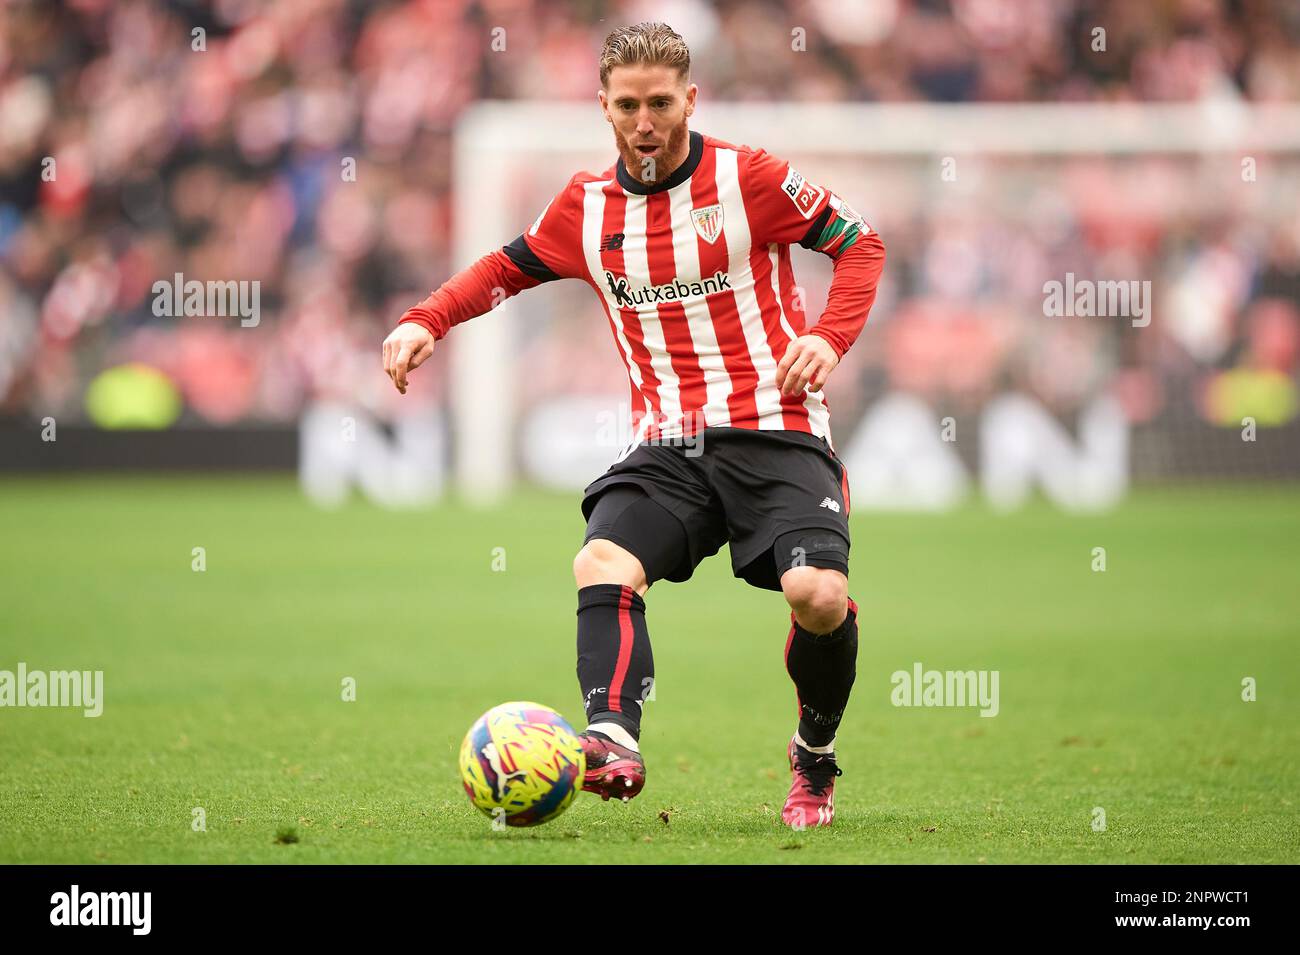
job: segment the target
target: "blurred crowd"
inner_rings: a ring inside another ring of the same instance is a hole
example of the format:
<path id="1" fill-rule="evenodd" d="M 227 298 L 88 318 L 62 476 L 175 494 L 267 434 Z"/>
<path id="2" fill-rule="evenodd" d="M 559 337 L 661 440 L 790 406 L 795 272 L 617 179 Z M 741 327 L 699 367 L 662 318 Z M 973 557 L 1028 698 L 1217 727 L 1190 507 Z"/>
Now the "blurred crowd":
<path id="1" fill-rule="evenodd" d="M 127 0 L 16 0 L 0 8 L 0 415 L 81 414 L 88 382 L 103 369 L 135 361 L 163 372 L 179 391 L 188 420 L 211 423 L 292 421 L 313 398 L 345 398 L 391 412 L 391 392 L 378 369 L 379 342 L 401 311 L 449 276 L 452 131 L 462 110 L 481 98 L 592 100 L 600 41 L 614 25 L 648 19 L 668 21 L 692 46 L 694 79 L 712 100 L 1015 102 L 1300 100 L 1300 4 L 1281 0 L 797 0 L 711 4 L 695 0 L 640 2 L 245 0 L 164 3 Z M 1183 310 L 1162 337 L 1106 350 L 1092 340 L 1117 334 L 1075 324 L 1034 349 L 1041 389 L 1087 388 L 1105 354 L 1115 375 L 1161 357 L 1172 367 L 1262 365 L 1294 380 L 1300 336 L 1300 235 L 1294 208 L 1254 221 L 1250 209 L 1223 210 L 1220 223 L 1164 217 L 1197 168 L 1095 161 L 1073 165 L 1041 233 L 987 222 L 980 226 L 890 206 L 888 193 L 858 192 L 886 235 L 890 261 L 878 313 L 894 327 L 876 373 L 905 388 L 962 390 L 946 378 L 965 375 L 990 388 L 1007 356 L 1025 347 L 983 308 L 968 307 L 992 287 L 1004 301 L 1033 302 L 1043 274 L 1063 274 L 1071 261 L 1051 261 L 1056 251 L 1083 240 L 1100 266 L 1128 276 L 1174 275 Z M 255 334 L 235 321 L 178 320 L 153 314 L 153 283 L 180 274 L 187 280 L 258 280 L 262 318 Z M 1135 408 L 1150 383 L 1128 387 Z"/>

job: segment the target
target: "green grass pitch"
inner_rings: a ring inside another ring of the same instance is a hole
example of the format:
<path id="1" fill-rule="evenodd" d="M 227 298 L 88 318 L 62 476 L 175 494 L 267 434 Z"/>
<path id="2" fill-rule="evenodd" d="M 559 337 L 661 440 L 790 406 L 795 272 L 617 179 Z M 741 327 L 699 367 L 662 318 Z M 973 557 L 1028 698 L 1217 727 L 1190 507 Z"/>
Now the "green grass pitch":
<path id="1" fill-rule="evenodd" d="M 795 701 L 781 661 L 789 616 L 782 597 L 732 579 L 725 549 L 684 584 L 657 583 L 646 596 L 658 678 L 642 736 L 649 772 L 646 792 L 626 806 L 583 795 L 562 818 L 536 829 L 495 832 L 461 792 L 455 758 L 464 731 L 490 705 L 517 698 L 545 702 L 582 726 L 574 663 L 576 600 L 570 564 L 583 536 L 577 496 L 526 491 L 501 510 L 479 513 L 448 503 L 424 513 L 389 513 L 360 502 L 327 513 L 308 506 L 290 478 L 77 478 L 0 481 L 0 669 L 103 669 L 106 704 L 98 720 L 69 709 L 0 708 L 0 863 L 607 862 L 630 863 L 989 862 L 1300 862 L 1300 491 L 1287 485 L 1143 490 L 1105 516 L 1068 517 L 1041 503 L 1005 517 L 976 504 L 942 517 L 854 513 L 851 593 L 862 609 L 857 685 L 840 734 L 836 825 L 796 834 L 779 825 Z M 1000 714 L 982 719 L 975 709 L 894 707 L 890 674 L 920 661 L 926 669 L 999 671 Z M 206 548 L 206 572 L 191 570 L 192 548 Z M 1242 678 L 1257 680 L 1257 701 L 1242 701 Z M 1093 572 L 1093 547 L 1106 548 L 1106 572 Z M 357 701 L 342 701 L 343 678 L 356 679 Z M 196 806 L 206 813 L 206 832 L 192 829 Z M 1094 808 L 1105 810 L 1105 831 L 1093 831 Z M 505 570 L 493 570 L 494 548 L 504 548 Z"/>

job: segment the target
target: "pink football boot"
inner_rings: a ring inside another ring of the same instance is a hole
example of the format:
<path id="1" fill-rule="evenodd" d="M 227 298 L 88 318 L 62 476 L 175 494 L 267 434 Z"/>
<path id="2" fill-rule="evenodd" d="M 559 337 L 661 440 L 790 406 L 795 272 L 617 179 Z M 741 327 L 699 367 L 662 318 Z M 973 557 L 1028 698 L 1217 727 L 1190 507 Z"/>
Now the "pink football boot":
<path id="1" fill-rule="evenodd" d="M 782 822 L 796 830 L 802 830 L 810 827 L 831 825 L 834 817 L 834 780 L 843 773 L 838 767 L 833 754 L 814 754 L 798 746 L 793 737 L 787 750 L 792 776 L 792 784 L 782 811 Z"/>
<path id="2" fill-rule="evenodd" d="M 586 771 L 583 784 L 583 791 L 599 794 L 606 802 L 612 797 L 627 802 L 638 794 L 645 785 L 646 769 L 642 756 L 630 749 L 597 736 L 584 734 L 579 735 L 586 758 Z"/>

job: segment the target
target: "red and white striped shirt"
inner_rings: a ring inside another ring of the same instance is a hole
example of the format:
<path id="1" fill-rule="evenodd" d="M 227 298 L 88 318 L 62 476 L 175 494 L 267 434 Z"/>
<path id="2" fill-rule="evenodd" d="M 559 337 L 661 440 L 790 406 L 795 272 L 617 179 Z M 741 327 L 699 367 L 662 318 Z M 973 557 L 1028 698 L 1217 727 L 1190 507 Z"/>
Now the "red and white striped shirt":
<path id="1" fill-rule="evenodd" d="M 767 153 L 691 132 L 688 159 L 663 181 L 652 186 L 634 179 L 620 159 L 603 174 L 577 173 L 524 234 L 451 279 L 401 319 L 420 323 L 441 339 L 453 325 L 487 311 L 502 299 L 545 281 L 574 277 L 590 284 L 600 300 L 629 374 L 636 441 L 670 439 L 718 426 L 801 431 L 831 440 L 828 405 L 821 391 L 783 397 L 775 373 L 790 341 L 803 334 L 820 335 L 842 356 L 865 325 L 885 256 L 880 237 L 835 194 L 806 180 L 788 164 Z M 827 305 L 816 326 L 807 330 L 801 291 L 797 291 L 788 248 L 794 243 L 826 253 L 836 262 Z"/>

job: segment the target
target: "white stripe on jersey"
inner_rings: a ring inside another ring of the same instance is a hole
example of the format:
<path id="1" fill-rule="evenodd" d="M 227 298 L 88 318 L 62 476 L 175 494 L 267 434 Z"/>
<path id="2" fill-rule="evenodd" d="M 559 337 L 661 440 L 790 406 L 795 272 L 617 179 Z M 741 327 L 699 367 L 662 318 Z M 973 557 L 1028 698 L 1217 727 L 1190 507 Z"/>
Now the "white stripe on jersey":
<path id="1" fill-rule="evenodd" d="M 551 199 L 536 219 L 529 230 L 528 234 L 536 236 L 541 225 L 546 215 L 554 201 L 554 198 Z"/>
<path id="2" fill-rule="evenodd" d="M 644 384 L 640 368 L 634 358 L 617 303 L 612 301 L 604 281 L 604 271 L 600 256 L 601 236 L 606 198 L 604 191 L 610 180 L 584 183 L 584 194 L 582 230 L 582 245 L 593 284 L 602 298 L 615 330 L 617 343 L 623 355 L 631 379 L 637 391 L 644 395 Z M 641 422 L 629 445 L 623 450 L 617 460 L 621 460 L 630 453 L 645 435 L 645 431 L 652 419 L 648 414 Z"/>
<path id="3" fill-rule="evenodd" d="M 756 295 L 754 277 L 750 263 L 751 235 L 738 175 L 738 153 L 734 149 L 715 148 L 717 194 L 724 211 L 724 233 L 726 237 L 730 272 L 740 321 L 751 360 L 758 376 L 755 393 L 759 430 L 783 430 L 784 426 L 779 389 L 776 385 L 776 369 L 780 359 L 774 357 L 763 325 L 761 307 Z"/>
<path id="4" fill-rule="evenodd" d="M 781 295 L 780 282 L 779 256 L 775 246 L 769 246 L 768 254 L 771 270 L 771 284 L 777 307 L 780 326 L 791 340 L 798 337 L 789 322 L 784 310 L 784 303 Z"/>
<path id="5" fill-rule="evenodd" d="M 725 367 L 708 303 L 704 297 L 683 306 L 688 331 L 705 382 L 706 400 L 703 415 L 705 426 L 729 426 L 731 422 L 727 399 L 732 390 L 731 378 Z M 693 276 L 701 274 L 697 234 L 689 216 L 693 201 L 691 191 L 692 178 L 668 191 L 670 206 L 670 222 L 673 238 L 673 252 L 678 274 Z"/>
<path id="6" fill-rule="evenodd" d="M 806 391 L 803 404 L 808 414 L 808 422 L 812 435 L 829 438 L 829 413 L 819 391 L 815 393 Z M 776 249 L 772 247 L 769 251 L 773 290 L 780 316 L 781 326 L 792 340 L 797 337 L 784 312 L 784 304 L 780 289 L 779 258 Z"/>
<path id="7" fill-rule="evenodd" d="M 658 390 L 659 410 L 655 423 L 662 422 L 665 436 L 680 435 L 681 413 L 679 378 L 672 366 L 657 305 L 646 303 L 636 306 L 645 345 L 650 355 L 651 366 L 660 383 Z M 631 287 L 653 285 L 648 262 L 647 229 L 647 198 L 643 196 L 627 195 L 624 228 L 624 273 Z M 597 273 L 602 283 L 604 273 Z"/>

